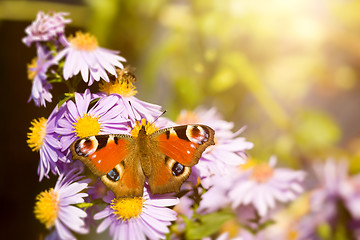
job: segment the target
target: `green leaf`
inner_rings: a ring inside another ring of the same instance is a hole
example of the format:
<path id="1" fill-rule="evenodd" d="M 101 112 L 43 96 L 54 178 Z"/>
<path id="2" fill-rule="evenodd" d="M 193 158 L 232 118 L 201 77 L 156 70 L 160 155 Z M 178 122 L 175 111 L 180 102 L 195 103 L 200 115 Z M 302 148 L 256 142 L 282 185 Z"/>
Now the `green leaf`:
<path id="1" fill-rule="evenodd" d="M 311 149 L 315 150 L 330 146 L 338 141 L 340 137 L 341 133 L 339 128 L 336 122 L 327 114 L 323 112 L 319 112 L 318 110 L 306 110 L 298 114 L 296 121 L 296 126 L 294 126 L 295 132 L 295 137 L 297 141 L 303 148 L 308 150 Z"/>
<path id="2" fill-rule="evenodd" d="M 50 68 L 48 69 L 46 74 L 48 82 L 51 83 L 60 83 L 66 80 L 63 79 L 61 72 L 60 74 L 61 71 L 62 73 L 62 69 L 59 65 L 61 64 L 64 62 L 60 62 L 58 66 L 50 66 Z"/>
<path id="3" fill-rule="evenodd" d="M 186 239 L 200 239 L 214 234 L 219 231 L 223 224 L 224 223 L 230 219 L 234 217 L 233 213 L 226 211 L 221 211 L 217 212 L 205 215 L 198 215 L 197 217 L 197 221 L 194 221 L 194 219 L 186 219 L 185 222 L 187 226 L 186 227 L 186 234 L 185 232 Z"/>
<path id="4" fill-rule="evenodd" d="M 328 224 L 324 223 L 324 224 L 319 225 L 316 230 L 317 230 L 318 235 L 322 238 L 320 239 L 330 239 L 331 235 L 331 228 Z"/>
<path id="5" fill-rule="evenodd" d="M 259 224 L 258 228 L 258 232 L 259 232 L 269 227 L 270 227 L 270 226 L 275 224 L 275 221 L 271 219 L 269 220 L 268 220 L 261 224 Z"/>
<path id="6" fill-rule="evenodd" d="M 59 102 L 58 105 L 59 108 L 68 100 L 74 97 L 75 95 L 75 93 L 65 93 L 64 95 Z"/>
<path id="7" fill-rule="evenodd" d="M 233 52 L 231 52 L 224 55 L 222 59 L 223 63 L 224 64 L 230 67 L 235 74 L 234 78 L 235 78 L 242 84 L 251 92 L 273 121 L 275 123 L 280 127 L 286 130 L 290 122 L 290 120 L 287 114 L 282 107 L 271 94 L 261 80 L 258 73 L 259 70 L 255 67 L 255 64 L 250 61 L 244 54 Z"/>
<path id="8" fill-rule="evenodd" d="M 224 91 L 229 89 L 234 86 L 237 82 L 237 80 L 234 71 L 227 67 L 221 67 L 210 81 L 209 87 L 212 92 L 216 93 Z"/>
<path id="9" fill-rule="evenodd" d="M 175 84 L 178 101 L 182 101 L 179 103 L 184 103 L 184 105 L 188 108 L 192 108 L 198 105 L 201 101 L 203 97 L 203 92 L 200 86 L 199 82 L 195 81 L 192 79 L 184 77 L 185 78 L 180 78 L 176 80 Z"/>
<path id="10" fill-rule="evenodd" d="M 94 205 L 93 203 L 89 203 L 83 202 L 84 203 L 80 203 L 76 204 L 77 207 L 82 208 L 85 210 L 90 207 Z"/>
<path id="11" fill-rule="evenodd" d="M 48 83 L 60 83 L 64 80 L 60 77 L 58 78 L 52 78 L 48 80 Z"/>

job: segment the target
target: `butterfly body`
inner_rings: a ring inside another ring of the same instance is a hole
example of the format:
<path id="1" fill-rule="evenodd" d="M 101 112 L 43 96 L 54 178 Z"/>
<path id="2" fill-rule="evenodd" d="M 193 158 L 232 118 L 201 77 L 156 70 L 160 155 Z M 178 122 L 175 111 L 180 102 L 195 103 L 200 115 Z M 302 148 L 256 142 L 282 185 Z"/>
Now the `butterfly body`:
<path id="1" fill-rule="evenodd" d="M 145 180 L 147 180 L 151 194 L 160 194 L 179 191 L 182 184 L 189 176 L 191 172 L 191 167 L 197 163 L 203 152 L 207 147 L 214 144 L 214 132 L 210 127 L 203 125 L 183 125 L 159 130 L 149 134 L 144 125 L 140 128 L 137 134 L 133 135 L 119 134 L 99 135 L 82 138 L 75 141 L 70 148 L 73 159 L 81 160 L 95 175 L 100 177 L 104 184 L 112 190 L 116 197 L 127 197 L 142 196 Z"/>

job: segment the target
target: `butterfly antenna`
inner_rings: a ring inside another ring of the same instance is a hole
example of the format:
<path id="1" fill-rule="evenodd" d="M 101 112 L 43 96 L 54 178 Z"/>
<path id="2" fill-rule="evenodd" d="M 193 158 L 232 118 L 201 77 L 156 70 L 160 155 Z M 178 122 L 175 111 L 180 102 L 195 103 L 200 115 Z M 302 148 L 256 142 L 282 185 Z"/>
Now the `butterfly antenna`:
<path id="1" fill-rule="evenodd" d="M 134 116 L 135 122 L 140 122 L 141 118 L 139 121 L 136 117 L 136 115 L 133 107 L 130 101 L 128 101 L 128 102 L 130 106 Z"/>
<path id="2" fill-rule="evenodd" d="M 165 110 L 152 122 L 155 122 L 168 111 L 166 110 Z"/>
<path id="3" fill-rule="evenodd" d="M 136 115 L 133 107 L 130 101 L 128 101 L 128 102 L 131 107 L 134 117 L 134 118 L 136 122 L 140 122 L 141 119 L 139 120 L 136 119 Z M 155 122 L 168 111 L 166 110 L 165 110 L 152 122 L 154 123 Z"/>

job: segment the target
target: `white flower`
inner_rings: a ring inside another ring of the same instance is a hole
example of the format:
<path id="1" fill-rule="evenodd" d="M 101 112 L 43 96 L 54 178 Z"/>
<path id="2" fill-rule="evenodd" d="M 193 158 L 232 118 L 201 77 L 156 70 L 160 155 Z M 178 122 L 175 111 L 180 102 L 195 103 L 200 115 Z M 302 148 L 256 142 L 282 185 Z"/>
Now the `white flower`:
<path id="1" fill-rule="evenodd" d="M 252 205 L 257 210 L 258 214 L 262 217 L 266 216 L 270 209 L 274 209 L 276 205 L 276 201 L 283 202 L 283 203 L 295 200 L 299 194 L 303 192 L 303 188 L 301 184 L 305 176 L 304 171 L 296 171 L 291 169 L 281 168 L 274 168 L 276 163 L 276 157 L 271 157 L 268 164 L 264 163 L 256 165 L 256 166 L 242 173 L 233 183 L 229 195 L 230 200 L 234 209 L 240 206 Z"/>
<path id="2" fill-rule="evenodd" d="M 126 59 L 118 55 L 118 52 L 99 47 L 96 38 L 87 33 L 85 34 L 77 32 L 75 37 L 70 38 L 68 45 L 60 52 L 54 57 L 54 62 L 57 62 L 64 57 L 66 57 L 63 72 L 64 79 L 66 80 L 81 72 L 82 79 L 87 82 L 89 86 L 93 84 L 94 80 L 98 81 L 102 79 L 108 82 L 110 81 L 107 72 L 115 76 L 117 75 L 116 71 L 116 67 L 123 68 L 121 61 L 125 63 Z"/>
<path id="3" fill-rule="evenodd" d="M 72 22 L 70 19 L 66 19 L 63 17 L 69 14 L 61 12 L 57 13 L 51 13 L 53 15 L 45 14 L 41 11 L 37 15 L 36 20 L 29 26 L 25 30 L 27 36 L 22 39 L 23 43 L 29 46 L 34 42 L 47 41 L 54 40 L 58 37 L 61 38 L 64 33 L 65 24 Z"/>
<path id="4" fill-rule="evenodd" d="M 81 180 L 83 177 L 79 175 L 80 173 L 79 168 L 74 168 L 66 173 L 66 175 L 60 174 L 57 182 L 54 188 L 43 192 L 38 195 L 34 210 L 35 214 L 35 217 L 49 229 L 55 227 L 55 231 L 52 235 L 57 235 L 56 239 L 75 239 L 70 230 L 79 233 L 84 234 L 88 232 L 88 230 L 83 219 L 88 215 L 83 210 L 73 205 L 73 204 L 84 203 L 84 198 L 89 194 L 81 192 L 88 187 L 88 183 L 92 180 L 89 179 Z"/>
<path id="5" fill-rule="evenodd" d="M 97 213 L 94 217 L 96 219 L 104 219 L 97 229 L 98 234 L 108 228 L 110 229 L 110 235 L 115 239 L 135 239 L 165 239 L 165 234 L 169 232 L 168 226 L 172 223 L 170 222 L 176 220 L 176 212 L 167 207 L 175 205 L 179 203 L 178 199 L 167 194 L 159 195 L 151 195 L 145 186 L 143 197 L 127 198 L 123 198 L 115 199 L 113 193 L 109 191 L 107 196 L 105 196 L 103 200 L 109 204 L 104 210 Z"/>

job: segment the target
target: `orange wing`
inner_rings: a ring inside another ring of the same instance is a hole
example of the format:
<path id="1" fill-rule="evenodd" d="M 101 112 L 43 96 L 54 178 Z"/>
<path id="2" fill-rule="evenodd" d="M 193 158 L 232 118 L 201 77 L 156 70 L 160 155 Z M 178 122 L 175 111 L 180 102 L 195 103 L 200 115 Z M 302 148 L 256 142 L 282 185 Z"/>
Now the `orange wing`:
<path id="1" fill-rule="evenodd" d="M 207 126 L 203 125 L 182 125 L 184 126 L 179 126 L 165 129 L 155 132 L 153 137 L 157 143 L 158 149 L 167 156 L 173 159 L 181 164 L 185 166 L 192 166 L 196 164 L 204 151 L 209 146 L 214 144 L 214 130 Z"/>
<path id="2" fill-rule="evenodd" d="M 214 132 L 210 127 L 203 125 L 184 125 L 160 130 L 150 135 L 150 137 L 156 147 L 157 154 L 154 160 L 153 158 L 151 173 L 148 180 L 151 193 L 154 194 L 160 194 L 170 192 L 178 192 L 181 186 L 189 176 L 191 172 L 191 166 L 195 165 L 198 162 L 201 155 L 206 148 L 214 143 Z"/>
<path id="3" fill-rule="evenodd" d="M 97 176 L 101 176 L 109 172 L 120 162 L 126 158 L 128 151 L 128 147 L 131 140 L 130 136 L 126 135 L 98 135 L 96 136 L 86 137 L 75 141 L 70 147 L 73 159 L 80 160 Z"/>
<path id="4" fill-rule="evenodd" d="M 100 177 L 103 183 L 114 193 L 117 198 L 121 197 L 142 196 L 143 192 L 145 177 L 140 164 L 139 159 L 135 159 L 132 151 L 134 140 L 130 135 L 116 134 L 118 135 L 100 135 L 83 138 L 75 141 L 70 148 L 73 158 L 74 159 L 82 161 L 95 175 Z"/>

